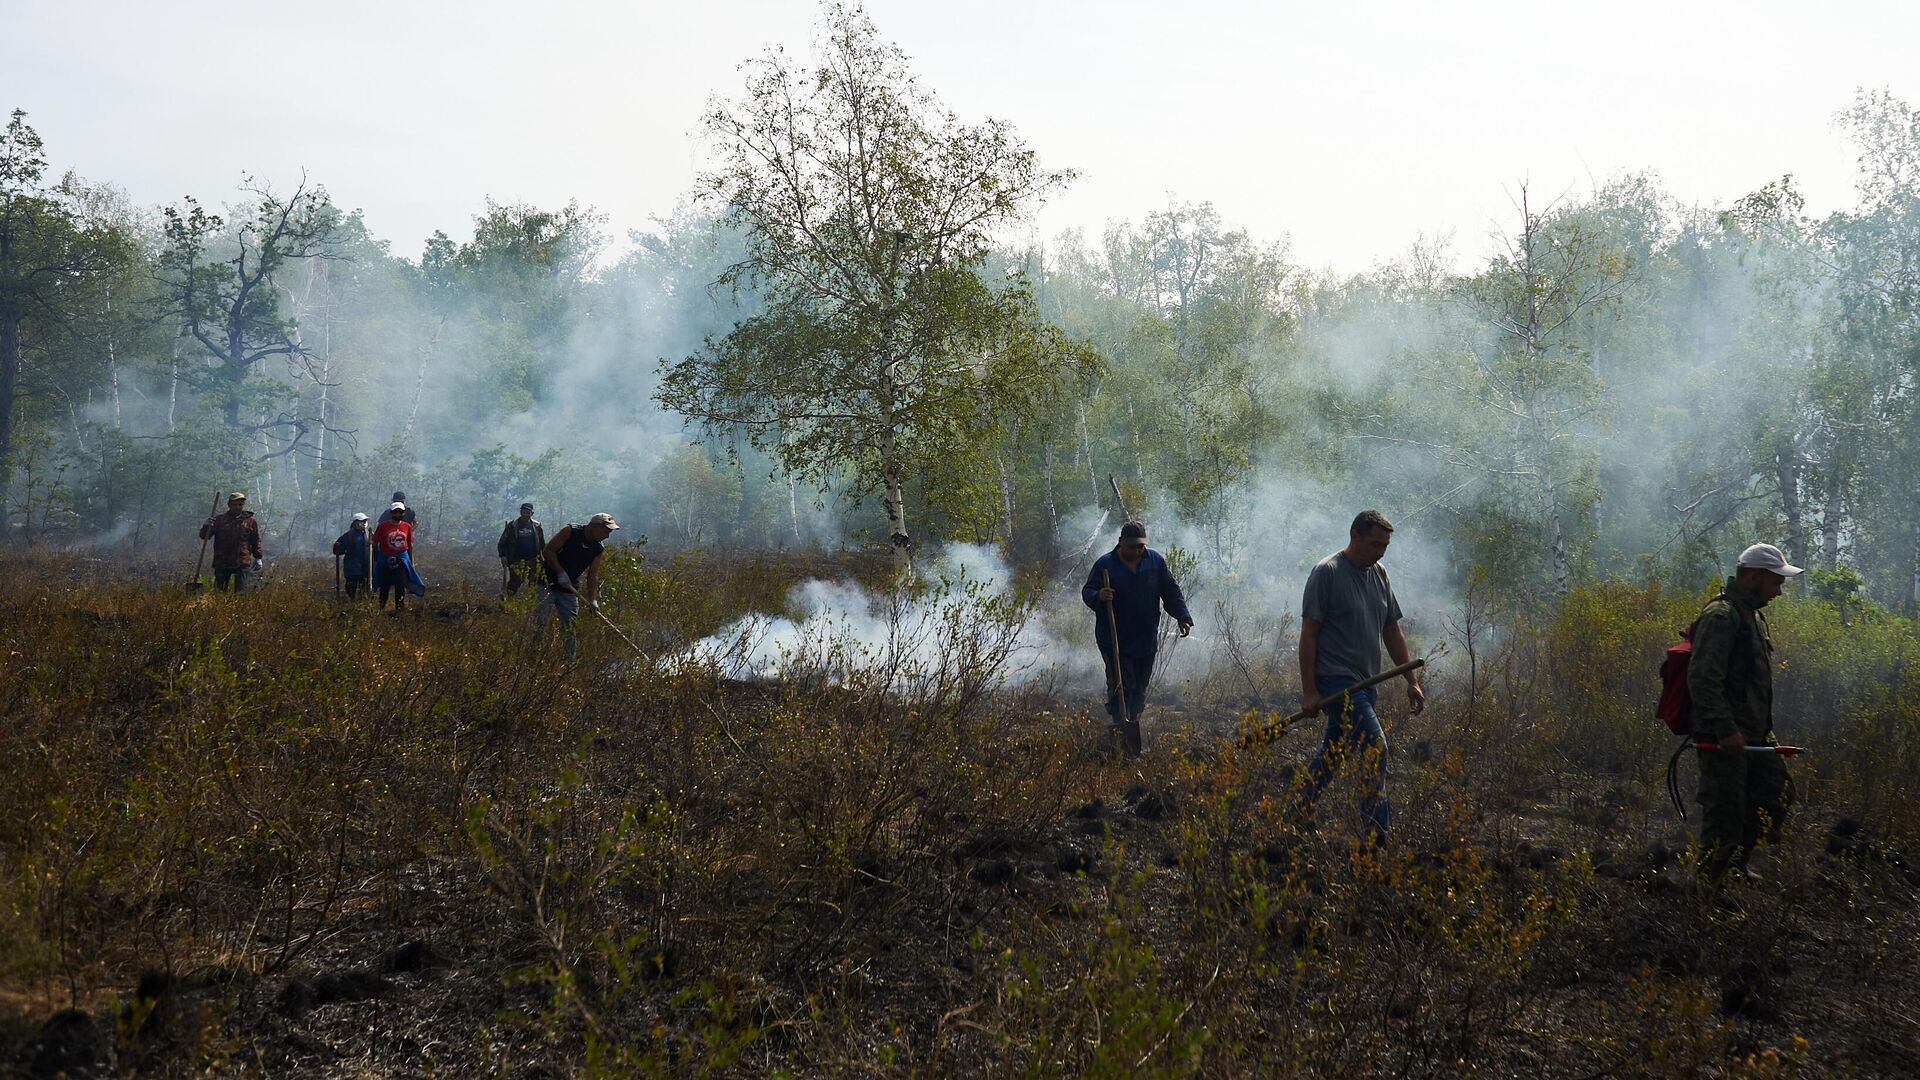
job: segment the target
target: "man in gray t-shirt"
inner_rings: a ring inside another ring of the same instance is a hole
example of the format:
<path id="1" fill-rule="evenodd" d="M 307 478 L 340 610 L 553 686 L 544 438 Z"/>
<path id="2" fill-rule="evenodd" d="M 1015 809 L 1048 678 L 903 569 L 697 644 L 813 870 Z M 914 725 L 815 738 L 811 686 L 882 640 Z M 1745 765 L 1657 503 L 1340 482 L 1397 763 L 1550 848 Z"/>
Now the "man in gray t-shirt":
<path id="1" fill-rule="evenodd" d="M 1358 683 L 1380 672 L 1381 646 L 1386 629 L 1403 617 L 1385 568 L 1377 563 L 1363 568 L 1343 550 L 1318 563 L 1309 574 L 1303 600 L 1302 617 L 1316 628 L 1313 674 L 1314 678 L 1343 677 Z"/>
<path id="2" fill-rule="evenodd" d="M 1386 793 L 1386 742 L 1375 708 L 1376 688 L 1347 692 L 1350 687 L 1379 673 L 1382 643 L 1396 665 L 1408 662 L 1408 647 L 1399 625 L 1402 614 L 1381 561 L 1391 541 L 1392 526 L 1379 511 L 1367 510 L 1353 519 L 1347 547 L 1316 565 L 1309 575 L 1303 598 L 1299 658 L 1303 687 L 1303 707 L 1310 716 L 1337 698 L 1340 707 L 1329 711 L 1322 744 L 1311 761 L 1297 808 L 1309 813 L 1340 759 L 1351 756 L 1367 768 L 1370 784 L 1361 801 L 1373 841 L 1383 842 L 1391 816 Z M 1424 708 L 1425 695 L 1416 670 L 1407 675 L 1410 710 L 1416 714 Z"/>

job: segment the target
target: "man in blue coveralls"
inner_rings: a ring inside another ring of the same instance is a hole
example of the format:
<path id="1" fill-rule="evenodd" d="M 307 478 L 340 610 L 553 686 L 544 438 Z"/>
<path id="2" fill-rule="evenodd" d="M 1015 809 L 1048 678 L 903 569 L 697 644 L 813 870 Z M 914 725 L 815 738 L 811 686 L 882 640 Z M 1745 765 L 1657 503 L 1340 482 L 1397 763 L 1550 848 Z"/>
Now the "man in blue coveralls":
<path id="1" fill-rule="evenodd" d="M 1176 620 L 1182 638 L 1191 632 L 1193 622 L 1181 590 L 1162 555 L 1147 546 L 1145 525 L 1130 521 L 1122 526 L 1116 548 L 1096 561 L 1082 590 L 1083 601 L 1096 615 L 1096 640 L 1105 665 L 1111 733 L 1126 757 L 1138 757 L 1143 749 L 1139 722 L 1156 655 L 1161 607 Z M 1118 643 L 1114 633 L 1117 622 Z"/>

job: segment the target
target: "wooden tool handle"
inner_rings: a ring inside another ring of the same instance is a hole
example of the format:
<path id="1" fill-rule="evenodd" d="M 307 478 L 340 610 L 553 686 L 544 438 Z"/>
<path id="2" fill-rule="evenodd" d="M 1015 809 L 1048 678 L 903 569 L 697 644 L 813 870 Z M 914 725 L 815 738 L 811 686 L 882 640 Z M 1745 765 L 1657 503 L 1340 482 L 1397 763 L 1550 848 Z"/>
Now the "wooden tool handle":
<path id="1" fill-rule="evenodd" d="M 1303 709 L 1284 718 L 1248 732 L 1242 736 L 1241 743 L 1244 747 L 1272 741 L 1293 724 L 1324 711 L 1353 692 L 1366 689 L 1424 667 L 1427 662 L 1423 659 L 1416 659 L 1389 669 L 1344 689 L 1337 695 L 1322 702 L 1321 708 L 1312 714 Z"/>

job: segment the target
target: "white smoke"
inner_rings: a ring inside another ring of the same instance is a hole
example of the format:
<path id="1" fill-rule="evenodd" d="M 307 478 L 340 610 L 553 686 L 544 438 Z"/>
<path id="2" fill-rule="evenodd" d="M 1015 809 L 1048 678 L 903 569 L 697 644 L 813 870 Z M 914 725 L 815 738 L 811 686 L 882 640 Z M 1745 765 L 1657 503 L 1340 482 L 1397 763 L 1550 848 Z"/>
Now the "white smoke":
<path id="1" fill-rule="evenodd" d="M 985 545 L 951 544 L 920 570 L 924 583 L 916 589 L 877 595 L 850 581 L 810 580 L 794 588 L 788 600 L 797 617 L 754 613 L 695 643 L 674 659 L 677 664 L 711 667 L 727 679 L 768 680 L 794 676 L 823 677 L 841 686 L 856 680 L 878 681 L 888 690 L 924 690 L 954 679 L 973 679 L 988 685 L 1023 684 L 1048 676 L 1061 644 L 1032 619 L 1031 599 L 1016 592 L 1011 572 L 995 549 Z"/>

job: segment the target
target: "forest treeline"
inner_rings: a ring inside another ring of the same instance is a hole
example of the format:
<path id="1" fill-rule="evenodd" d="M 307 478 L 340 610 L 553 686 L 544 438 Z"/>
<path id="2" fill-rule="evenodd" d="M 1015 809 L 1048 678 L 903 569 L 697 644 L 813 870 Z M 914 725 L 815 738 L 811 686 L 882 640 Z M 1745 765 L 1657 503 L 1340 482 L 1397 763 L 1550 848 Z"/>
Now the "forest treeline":
<path id="1" fill-rule="evenodd" d="M 1643 576 L 1697 584 L 1753 539 L 1777 539 L 1792 559 L 1822 571 L 1815 587 L 1913 609 L 1920 595 L 1920 112 L 1887 93 L 1863 91 L 1835 120 L 1858 153 L 1857 202 L 1825 217 L 1809 216 L 1790 176 L 1723 207 L 1685 206 L 1645 172 L 1569 193 L 1514 187 L 1512 213 L 1498 236 L 1420 240 L 1362 274 L 1308 268 L 1198 200 L 1042 240 L 1022 232 L 1029 210 L 1073 177 L 1046 169 L 1007 124 L 955 121 L 859 12 L 830 7 L 812 60 L 769 52 L 705 120 L 718 160 L 683 206 L 618 244 L 592 208 L 487 202 L 463 243 L 437 232 L 419 253 L 397 252 L 312 176 L 261 178 L 150 208 L 111 183 L 60 169 L 57 137 L 14 111 L 0 149 L 0 460 L 6 545 L 179 544 L 221 491 L 245 488 L 277 551 L 319 551 L 350 515 L 406 489 L 428 542 L 487 542 L 523 498 L 557 521 L 605 509 L 674 545 L 744 547 L 991 541 L 1030 565 L 1079 546 L 1113 507 L 1112 474 L 1128 511 L 1223 567 L 1245 566 L 1288 529 L 1314 532 L 1303 551 L 1338 545 L 1323 524 L 1370 504 L 1506 588 L 1545 598 L 1597 577 Z M 1490 252 L 1462 269 L 1453 250 Z"/>

